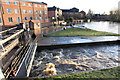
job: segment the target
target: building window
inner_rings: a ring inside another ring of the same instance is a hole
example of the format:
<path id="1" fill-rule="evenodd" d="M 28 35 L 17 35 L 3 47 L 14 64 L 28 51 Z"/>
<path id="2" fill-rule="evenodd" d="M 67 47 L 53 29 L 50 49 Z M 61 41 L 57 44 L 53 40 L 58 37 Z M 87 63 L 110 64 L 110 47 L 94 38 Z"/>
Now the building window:
<path id="1" fill-rule="evenodd" d="M 44 8 L 47 8 L 47 6 L 44 6 Z"/>
<path id="2" fill-rule="evenodd" d="M 15 2 L 14 1 L 14 5 L 17 5 L 19 3 Z"/>
<path id="3" fill-rule="evenodd" d="M 11 13 L 11 9 L 7 9 L 7 12 L 10 13 Z"/>
<path id="4" fill-rule="evenodd" d="M 32 4 L 28 4 L 28 6 L 32 6 Z"/>
<path id="5" fill-rule="evenodd" d="M 24 13 L 27 13 L 27 10 L 23 10 Z"/>
<path id="6" fill-rule="evenodd" d="M 6 1 L 6 4 L 10 4 L 10 1 Z"/>
<path id="7" fill-rule="evenodd" d="M 42 7 L 42 5 L 38 5 L 41 7 Z"/>
<path id="8" fill-rule="evenodd" d="M 30 20 L 33 20 L 32 16 L 31 18 L 30 16 Z"/>
<path id="9" fill-rule="evenodd" d="M 2 18 L 0 18 L 0 23 L 2 23 Z"/>
<path id="10" fill-rule="evenodd" d="M 27 3 L 22 3 L 22 6 L 25 6 L 26 4 Z"/>
<path id="11" fill-rule="evenodd" d="M 40 18 L 36 17 L 36 21 L 37 20 Z"/>
<path id="12" fill-rule="evenodd" d="M 47 11 L 45 11 L 45 14 L 47 14 Z"/>
<path id="13" fill-rule="evenodd" d="M 32 10 L 29 10 L 29 13 L 32 13 Z"/>
<path id="14" fill-rule="evenodd" d="M 20 22 L 20 18 L 18 16 L 16 19 L 16 22 Z"/>
<path id="15" fill-rule="evenodd" d="M 40 11 L 40 14 L 42 14 L 42 11 Z"/>
<path id="16" fill-rule="evenodd" d="M 8 17 L 8 21 L 11 22 L 13 22 L 12 17 Z"/>
<path id="17" fill-rule="evenodd" d="M 37 9 L 36 12 L 37 13 L 38 13 Z"/>
<path id="18" fill-rule="evenodd" d="M 39 18 L 42 20 L 42 17 Z"/>
<path id="19" fill-rule="evenodd" d="M 24 20 L 28 20 L 27 16 L 26 18 L 25 16 Z"/>
<path id="20" fill-rule="evenodd" d="M 15 9 L 15 13 L 19 13 L 19 10 L 17 9 Z"/>
<path id="21" fill-rule="evenodd" d="M 37 3 L 35 6 L 36 7 L 38 7 Z"/>

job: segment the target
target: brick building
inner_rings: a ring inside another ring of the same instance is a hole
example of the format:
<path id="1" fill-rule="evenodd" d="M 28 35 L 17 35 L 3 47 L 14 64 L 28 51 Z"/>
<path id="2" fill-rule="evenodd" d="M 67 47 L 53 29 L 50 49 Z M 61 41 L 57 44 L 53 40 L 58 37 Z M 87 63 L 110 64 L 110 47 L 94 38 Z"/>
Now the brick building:
<path id="1" fill-rule="evenodd" d="M 40 27 L 40 23 L 44 24 L 49 22 L 48 17 L 47 8 L 47 4 L 43 2 L 32 2 L 26 1 L 28 2 L 23 1 L 13 0 L 2 0 L 2 7 L 1 5 L 2 11 L 1 9 L 2 13 L 0 16 L 0 22 L 1 20 L 0 24 L 3 26 L 8 26 L 6 27 L 18 25 L 21 23 L 22 23 L 28 26 L 30 20 L 31 21 L 32 21 L 36 27 L 36 24 L 39 28 Z"/>
<path id="2" fill-rule="evenodd" d="M 0 5 L 0 32 L 2 29 L 3 21 L 2 10 L 2 6 L 1 8 L 2 4 L 1 4 Z M 1 1 L 0 2 L 1 3 Z"/>
<path id="3" fill-rule="evenodd" d="M 2 9 L 3 15 L 2 13 L 3 16 L 3 18 L 4 24 L 2 24 L 6 26 L 13 25 L 21 23 L 21 16 L 20 12 L 19 1 L 9 2 L 11 1 L 2 1 Z"/>
<path id="4" fill-rule="evenodd" d="M 2 17 L 1 13 L 2 13 L 0 9 L 0 27 L 3 25 Z M 0 28 L 0 29 L 1 29 L 2 28 Z"/>
<path id="5" fill-rule="evenodd" d="M 56 19 L 57 21 L 57 18 L 62 16 L 62 10 L 61 9 L 54 6 L 52 7 L 48 7 L 48 17 L 50 20 L 51 22 L 52 19 Z"/>
<path id="6" fill-rule="evenodd" d="M 73 9 L 62 9 L 62 13 L 64 18 L 67 18 L 72 17 L 74 19 L 81 19 L 85 18 L 86 13 L 84 11 L 80 11 L 79 13 L 79 9 L 75 8 L 71 8 Z"/>

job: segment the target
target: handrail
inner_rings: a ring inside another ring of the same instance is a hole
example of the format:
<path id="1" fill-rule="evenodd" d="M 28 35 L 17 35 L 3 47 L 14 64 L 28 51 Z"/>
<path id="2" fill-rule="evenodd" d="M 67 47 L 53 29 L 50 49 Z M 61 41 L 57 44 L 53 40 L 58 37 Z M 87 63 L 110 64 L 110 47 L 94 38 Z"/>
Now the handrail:
<path id="1" fill-rule="evenodd" d="M 4 33 L 11 30 L 16 29 L 18 27 L 15 27 L 8 29 L 0 32 L 0 34 Z"/>
<path id="2" fill-rule="evenodd" d="M 18 32 L 5 39 L 0 41 L 0 45 L 1 45 L 10 40 L 24 31 L 24 29 L 23 29 Z"/>
<path id="3" fill-rule="evenodd" d="M 19 43 L 18 38 L 14 40 L 10 43 L 12 44 L 7 45 L 4 49 L 6 50 L 2 52 L 0 52 L 0 59 L 2 59 L 7 53 L 11 51 L 11 49 L 12 49 Z"/>

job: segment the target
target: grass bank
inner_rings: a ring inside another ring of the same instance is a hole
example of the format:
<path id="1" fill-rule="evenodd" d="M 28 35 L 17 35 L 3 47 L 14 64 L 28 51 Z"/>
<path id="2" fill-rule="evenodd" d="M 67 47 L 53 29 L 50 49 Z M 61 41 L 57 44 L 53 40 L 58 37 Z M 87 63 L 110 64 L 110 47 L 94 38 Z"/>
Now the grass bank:
<path id="1" fill-rule="evenodd" d="M 76 73 L 75 73 L 67 75 L 54 76 L 50 77 L 40 78 L 32 78 L 28 80 L 120 80 L 120 67 L 114 67 L 116 68 L 105 69 L 88 72 Z"/>
<path id="2" fill-rule="evenodd" d="M 32 78 L 21 78 L 17 79 L 19 78 L 15 79 L 10 79 L 13 80 L 120 80 L 120 67 L 114 67 L 116 68 L 104 69 L 93 71 L 78 73 L 74 73 L 67 75 L 63 75 L 55 76 L 40 78 L 42 77 Z"/>
<path id="3" fill-rule="evenodd" d="M 111 33 L 99 31 L 91 30 L 92 29 L 87 29 L 73 28 L 68 28 L 65 30 L 60 31 L 44 36 L 47 37 L 66 37 L 79 36 L 120 36 L 120 34 Z"/>

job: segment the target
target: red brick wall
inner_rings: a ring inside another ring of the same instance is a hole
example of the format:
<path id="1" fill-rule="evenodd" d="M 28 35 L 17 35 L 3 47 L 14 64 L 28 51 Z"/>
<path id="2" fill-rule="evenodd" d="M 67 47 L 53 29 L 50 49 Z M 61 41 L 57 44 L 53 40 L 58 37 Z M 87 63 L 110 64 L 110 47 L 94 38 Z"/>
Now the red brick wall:
<path id="1" fill-rule="evenodd" d="M 50 18 L 55 17 L 55 11 L 48 11 L 48 17 Z"/>
<path id="2" fill-rule="evenodd" d="M 3 24 L 1 12 L 0 10 L 0 18 L 2 22 L 1 24 L 0 22 L 0 26 L 4 25 Z"/>
<path id="3" fill-rule="evenodd" d="M 28 4 L 33 4 L 28 2 L 22 2 L 21 0 L 20 5 L 22 18 L 22 22 L 24 22 L 22 23 L 30 21 L 30 17 L 32 17 L 34 20 L 33 13 L 33 6 L 28 6 Z M 23 13 L 25 12 L 22 10 L 27 10 L 27 13 Z M 27 19 L 29 20 L 24 20 L 25 17 L 29 18 Z M 21 4 L 23 3 L 27 4 L 24 6 Z M 32 13 L 29 12 L 29 10 L 32 10 Z"/>
<path id="4" fill-rule="evenodd" d="M 42 14 L 39 12 L 42 11 L 42 4 L 34 3 L 33 2 L 34 9 L 33 13 L 34 11 L 34 19 L 38 22 L 42 21 L 41 22 L 44 20 L 40 20 L 40 17 L 42 17 Z M 38 17 L 38 20 L 36 20 L 36 17 Z M 38 11 L 38 13 L 35 12 Z M 36 5 L 37 5 L 37 6 L 36 7 Z"/>
<path id="5" fill-rule="evenodd" d="M 20 17 L 20 10 L 19 5 L 14 5 L 13 2 L 10 2 L 10 4 L 6 4 L 5 2 L 2 2 L 3 12 L 3 16 L 4 24 L 7 25 L 13 25 L 18 24 L 20 23 L 16 22 L 16 18 L 19 17 Z M 13 18 L 13 22 L 9 22 L 8 19 L 8 17 L 12 17 Z M 11 9 L 12 12 L 11 13 L 7 13 L 7 10 L 8 8 Z M 19 10 L 19 13 L 15 13 L 14 10 L 17 9 Z M 20 3 L 17 1 L 16 1 L 16 2 Z M 20 20 L 20 22 L 21 22 L 21 21 Z"/>
<path id="6" fill-rule="evenodd" d="M 41 15 L 42 17 L 41 23 L 45 23 L 49 21 L 48 19 L 45 19 L 45 17 L 48 17 L 48 13 L 46 14 L 43 12 L 47 11 L 47 5 L 43 4 L 35 3 L 27 2 L 19 1 L 21 2 L 17 1 L 15 2 L 18 2 L 18 5 L 14 5 L 13 2 L 16 0 L 11 0 L 10 4 L 6 4 L 5 1 L 6 0 L 3 0 L 2 4 L 3 8 L 3 13 L 4 11 L 3 18 L 3 19 L 5 23 L 4 25 L 15 25 L 21 23 L 27 22 L 30 21 L 30 17 L 34 18 L 32 19 L 34 20 L 37 22 L 40 22 L 40 12 L 41 11 L 44 13 Z M 13 21 L 14 22 L 9 22 L 8 19 L 8 17 L 12 17 Z M 20 22 L 18 22 L 20 23 L 16 22 L 16 18 L 19 17 L 20 17 Z M 9 8 L 13 11 L 10 13 L 8 13 L 7 10 Z M 15 13 L 15 11 L 13 10 L 18 9 L 19 11 L 19 13 Z M 29 3 L 34 4 L 32 6 L 28 6 L 28 4 L 31 4 Z M 23 10 L 27 10 L 27 13 L 24 13 Z M 29 20 L 24 20 L 25 17 L 29 18 L 27 19 Z M 23 3 L 27 4 L 24 6 L 21 4 Z M 38 12 L 36 15 L 35 11 L 38 10 Z M 37 6 L 39 7 L 35 7 L 35 4 L 39 5 Z M 36 18 L 37 16 L 39 19 L 37 20 L 35 20 Z M 29 12 L 29 10 L 32 10 L 32 13 Z M 41 4 L 42 7 L 40 7 Z"/>

